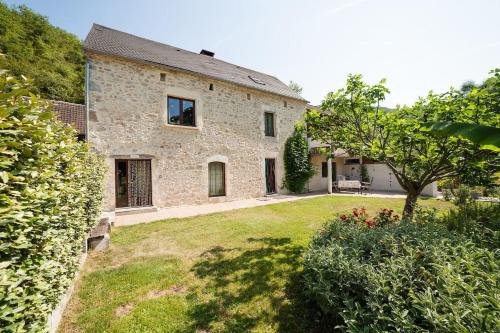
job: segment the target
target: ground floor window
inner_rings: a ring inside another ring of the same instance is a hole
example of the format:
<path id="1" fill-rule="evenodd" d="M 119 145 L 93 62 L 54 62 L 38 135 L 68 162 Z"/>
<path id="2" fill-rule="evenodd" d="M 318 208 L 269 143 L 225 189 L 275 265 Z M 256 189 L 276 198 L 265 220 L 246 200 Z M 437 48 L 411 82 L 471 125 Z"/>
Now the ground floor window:
<path id="1" fill-rule="evenodd" d="M 225 164 L 221 162 L 210 162 L 209 165 L 209 197 L 223 196 L 226 194 L 225 185 Z"/>
<path id="2" fill-rule="evenodd" d="M 328 176 L 328 166 L 327 162 L 322 162 L 321 169 L 322 178 L 327 178 Z M 336 163 L 334 162 L 332 162 L 332 180 L 335 180 L 336 178 Z"/>

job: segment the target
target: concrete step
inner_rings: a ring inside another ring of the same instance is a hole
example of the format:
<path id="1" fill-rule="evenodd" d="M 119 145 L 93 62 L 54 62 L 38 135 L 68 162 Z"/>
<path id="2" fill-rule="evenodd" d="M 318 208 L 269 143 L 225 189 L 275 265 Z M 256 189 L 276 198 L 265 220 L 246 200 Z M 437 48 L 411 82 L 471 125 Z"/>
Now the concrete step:
<path id="1" fill-rule="evenodd" d="M 149 206 L 147 207 L 142 207 L 122 208 L 117 208 L 115 211 L 115 216 L 120 216 L 138 214 L 148 213 L 153 212 L 157 212 L 158 208 L 154 206 Z"/>

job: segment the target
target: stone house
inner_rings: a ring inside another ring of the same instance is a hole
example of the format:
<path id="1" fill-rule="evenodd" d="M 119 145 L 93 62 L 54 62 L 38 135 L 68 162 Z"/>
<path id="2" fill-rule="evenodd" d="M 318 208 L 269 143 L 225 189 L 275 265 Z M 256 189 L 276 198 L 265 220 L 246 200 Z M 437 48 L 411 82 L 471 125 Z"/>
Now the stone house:
<path id="1" fill-rule="evenodd" d="M 282 186 L 284 173 L 283 160 L 284 143 L 293 132 L 296 121 L 302 118 L 307 102 L 276 77 L 231 64 L 215 58 L 213 53 L 205 50 L 198 54 L 94 24 L 84 42 L 84 50 L 87 57 L 87 137 L 91 146 L 106 156 L 109 169 L 106 192 L 105 209 L 109 211 L 127 210 L 207 203 L 258 197 L 266 194 L 287 192 Z"/>

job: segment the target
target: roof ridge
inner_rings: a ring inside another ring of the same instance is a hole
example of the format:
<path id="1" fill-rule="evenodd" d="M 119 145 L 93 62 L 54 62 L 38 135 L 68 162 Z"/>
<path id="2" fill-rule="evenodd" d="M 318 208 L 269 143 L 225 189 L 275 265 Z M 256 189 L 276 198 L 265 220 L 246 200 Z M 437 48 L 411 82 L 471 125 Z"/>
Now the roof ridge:
<path id="1" fill-rule="evenodd" d="M 199 55 L 199 54 L 192 51 L 186 50 L 182 48 L 178 47 L 168 44 L 160 42 L 147 38 L 130 33 L 112 28 L 95 23 L 93 23 L 93 26 L 96 26 L 110 30 L 123 34 L 124 34 L 137 38 L 158 44 L 163 46 L 167 46 L 178 50 L 194 54 L 195 55 Z"/>
<path id="2" fill-rule="evenodd" d="M 83 47 L 86 52 L 95 52 L 137 61 L 164 66 L 197 74 L 255 89 L 302 101 L 307 101 L 293 90 L 276 76 L 231 63 L 221 59 L 204 55 L 164 43 L 105 26 L 94 22 L 91 29 L 85 39 Z M 254 79 L 264 81 L 263 85 Z"/>
<path id="3" fill-rule="evenodd" d="M 127 35 L 164 46 L 166 46 L 185 52 L 190 53 L 196 56 L 207 57 L 207 56 L 199 54 L 199 53 L 188 50 L 175 46 L 166 43 L 160 42 L 144 37 L 123 31 L 108 27 L 97 23 L 93 23 L 93 25 Z M 259 71 L 258 71 L 229 62 L 220 58 L 212 57 L 212 59 L 234 66 L 240 69 L 246 70 L 251 72 L 268 76 L 278 79 L 276 76 Z"/>

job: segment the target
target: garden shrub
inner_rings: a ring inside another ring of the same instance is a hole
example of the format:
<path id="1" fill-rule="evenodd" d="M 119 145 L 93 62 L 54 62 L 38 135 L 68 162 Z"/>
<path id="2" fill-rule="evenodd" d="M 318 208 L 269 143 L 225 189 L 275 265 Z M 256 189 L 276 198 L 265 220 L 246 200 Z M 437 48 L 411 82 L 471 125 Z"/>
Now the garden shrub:
<path id="1" fill-rule="evenodd" d="M 429 208 L 425 208 L 418 205 L 415 208 L 415 210 L 414 215 L 412 219 L 412 223 L 418 224 L 431 223 L 438 223 L 442 220 L 438 217 L 438 212 L 436 208 L 435 207 Z"/>
<path id="2" fill-rule="evenodd" d="M 443 199 L 447 201 L 449 201 L 453 199 L 453 194 L 452 190 L 448 189 L 443 189 L 442 191 Z"/>
<path id="3" fill-rule="evenodd" d="M 298 193 L 302 192 L 306 183 L 314 174 L 314 170 L 312 166 L 310 153 L 308 144 L 304 134 L 304 130 L 298 124 L 292 136 L 288 138 L 285 144 L 284 157 L 285 175 L 285 179 L 284 181 L 285 185 L 291 192 Z"/>
<path id="4" fill-rule="evenodd" d="M 86 144 L 76 141 L 75 131 L 68 126 L 55 120 L 48 104 L 30 93 L 29 81 L 17 81 L 4 71 L 0 75 L 0 279 L 0 327 L 7 332 L 41 332 L 46 330 L 47 317 L 71 283 L 77 270 L 84 239 L 89 230 L 96 222 L 100 211 L 104 166 L 102 159 L 95 154 L 87 152 Z"/>
<path id="5" fill-rule="evenodd" d="M 368 172 L 368 168 L 367 168 L 366 164 L 361 164 L 360 169 L 360 173 L 361 181 L 364 182 L 370 182 L 370 176 Z"/>
<path id="6" fill-rule="evenodd" d="M 304 257 L 304 276 L 305 295 L 319 307 L 323 322 L 331 323 L 330 330 L 336 329 L 349 332 L 380 332 L 385 331 L 420 332 L 436 331 L 441 332 L 496 332 L 500 311 L 498 302 L 500 291 L 497 284 L 498 272 L 498 254 L 488 249 L 479 247 L 460 234 L 446 229 L 444 225 L 435 223 L 416 224 L 402 222 L 398 224 L 391 223 L 378 227 L 369 227 L 362 223 L 345 223 L 353 217 L 348 217 L 344 222 L 340 217 L 332 221 L 314 237 Z"/>
<path id="7" fill-rule="evenodd" d="M 450 230 L 455 231 L 465 236 L 475 243 L 476 245 L 494 250 L 500 248 L 500 204 L 494 203 L 476 202 L 472 202 L 465 205 L 460 205 L 443 215 L 439 220 Z"/>

